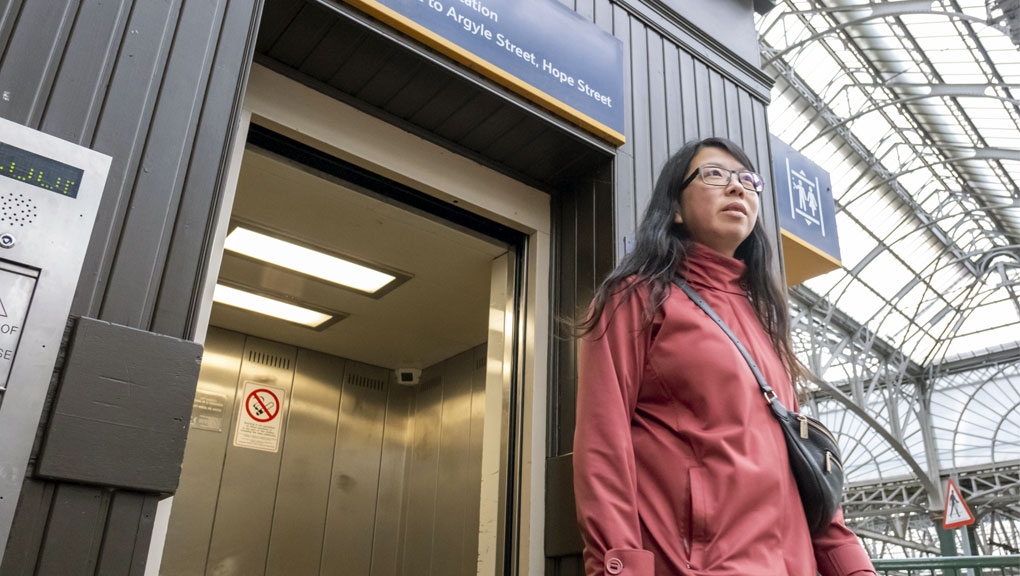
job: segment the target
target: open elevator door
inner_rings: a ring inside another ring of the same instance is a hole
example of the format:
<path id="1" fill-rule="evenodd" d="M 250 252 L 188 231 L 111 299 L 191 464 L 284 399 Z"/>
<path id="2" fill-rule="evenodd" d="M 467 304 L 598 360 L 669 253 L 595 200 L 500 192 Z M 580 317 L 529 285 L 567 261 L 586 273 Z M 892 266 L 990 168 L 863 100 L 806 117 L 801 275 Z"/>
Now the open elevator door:
<path id="1" fill-rule="evenodd" d="M 327 574 L 376 575 L 420 574 L 426 565 L 433 574 L 495 574 L 514 553 L 505 535 L 513 532 L 516 448 L 514 444 L 521 329 L 524 238 L 468 218 L 459 210 L 379 178 L 275 134 L 253 127 L 246 159 L 259 168 L 246 179 L 243 171 L 232 215 L 232 232 L 245 227 L 312 245 L 323 240 L 309 238 L 315 226 L 268 221 L 274 209 L 252 210 L 251 203 L 273 203 L 270 197 L 251 197 L 246 209 L 243 190 L 297 167 L 304 173 L 286 192 L 291 212 L 300 209 L 300 193 L 315 194 L 308 174 L 361 195 L 340 206 L 320 206 L 319 213 L 336 215 L 337 226 L 373 218 L 398 208 L 397 227 L 419 220 L 426 233 L 404 249 L 420 249 L 442 226 L 458 238 L 490 236 L 470 254 L 450 255 L 452 260 L 485 260 L 481 342 L 466 336 L 454 353 L 433 353 L 411 386 L 401 385 L 403 355 L 392 359 L 351 342 L 331 348 L 316 337 L 357 327 L 372 301 L 316 332 L 264 319 L 233 307 L 214 308 L 196 397 L 179 490 L 174 500 L 160 574 L 273 575 Z M 303 283 L 283 269 L 225 253 L 219 279 L 223 285 L 257 291 L 293 303 L 314 300 L 322 282 Z M 392 269 L 404 281 L 378 303 L 427 282 L 427 270 L 414 270 L 413 258 Z M 460 276 L 444 289 L 467 302 L 477 295 Z M 344 301 L 315 301 L 311 309 L 346 314 Z M 360 325 L 366 339 L 380 336 L 377 326 Z M 431 305 L 427 289 L 418 305 L 425 316 Z M 438 331 L 457 331 L 458 317 Z M 375 205 L 380 212 L 359 214 L 364 205 Z M 393 242 L 384 234 L 368 244 Z M 391 327 L 395 347 L 401 328 Z"/>

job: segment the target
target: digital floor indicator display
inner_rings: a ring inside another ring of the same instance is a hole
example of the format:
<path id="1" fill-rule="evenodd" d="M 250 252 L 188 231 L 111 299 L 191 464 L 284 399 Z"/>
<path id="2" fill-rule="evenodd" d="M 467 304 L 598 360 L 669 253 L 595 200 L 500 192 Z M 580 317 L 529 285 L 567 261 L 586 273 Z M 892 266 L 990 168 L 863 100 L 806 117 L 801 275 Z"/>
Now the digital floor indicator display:
<path id="1" fill-rule="evenodd" d="M 5 143 L 0 143 L 0 175 L 9 178 L 40 188 L 73 198 L 77 197 L 80 184 L 83 174 L 83 170 Z"/>

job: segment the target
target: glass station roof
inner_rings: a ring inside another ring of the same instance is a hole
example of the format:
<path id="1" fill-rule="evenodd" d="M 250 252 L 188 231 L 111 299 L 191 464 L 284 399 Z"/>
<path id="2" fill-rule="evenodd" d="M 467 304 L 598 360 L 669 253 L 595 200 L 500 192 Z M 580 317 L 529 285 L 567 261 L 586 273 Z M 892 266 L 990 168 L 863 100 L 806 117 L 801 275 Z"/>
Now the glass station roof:
<path id="1" fill-rule="evenodd" d="M 806 282 L 800 296 L 823 299 L 923 368 L 1020 345 L 1020 96 L 1020 55 L 1016 15 L 1004 15 L 995 0 L 897 0 L 870 4 L 854 1 L 785 0 L 758 21 L 763 68 L 776 79 L 768 112 L 773 133 L 830 172 L 835 199 L 843 268 Z M 822 375 L 832 380 L 846 379 L 836 373 Z"/>
<path id="2" fill-rule="evenodd" d="M 799 355 L 822 381 L 809 384 L 809 403 L 843 443 L 845 468 L 851 485 L 925 482 L 932 469 L 974 474 L 1020 463 L 1020 182 L 1020 23 L 1015 0 L 1008 15 L 999 7 L 1009 0 L 896 0 L 868 3 L 853 0 L 784 0 L 757 21 L 763 69 L 776 80 L 768 113 L 772 133 L 831 173 L 843 267 L 790 290 L 793 339 Z M 910 497 L 890 493 L 888 506 L 915 506 Z M 1020 504 L 997 504 L 1008 518 L 1020 517 Z M 868 517 L 860 504 L 848 504 L 850 516 Z"/>

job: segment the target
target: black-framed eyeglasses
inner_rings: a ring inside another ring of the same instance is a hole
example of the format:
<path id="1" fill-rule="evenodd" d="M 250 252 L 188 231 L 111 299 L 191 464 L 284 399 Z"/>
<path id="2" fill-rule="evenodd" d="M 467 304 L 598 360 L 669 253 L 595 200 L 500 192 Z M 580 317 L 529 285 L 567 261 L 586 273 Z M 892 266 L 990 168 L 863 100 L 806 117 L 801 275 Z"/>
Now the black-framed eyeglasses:
<path id="1" fill-rule="evenodd" d="M 731 170 L 715 165 L 705 165 L 697 168 L 682 184 L 681 189 L 684 189 L 700 175 L 701 179 L 706 185 L 717 186 L 726 186 L 730 182 L 732 174 L 736 174 L 738 181 L 745 190 L 758 193 L 762 192 L 764 188 L 764 182 L 761 176 L 753 171 L 744 169 L 738 170 Z"/>

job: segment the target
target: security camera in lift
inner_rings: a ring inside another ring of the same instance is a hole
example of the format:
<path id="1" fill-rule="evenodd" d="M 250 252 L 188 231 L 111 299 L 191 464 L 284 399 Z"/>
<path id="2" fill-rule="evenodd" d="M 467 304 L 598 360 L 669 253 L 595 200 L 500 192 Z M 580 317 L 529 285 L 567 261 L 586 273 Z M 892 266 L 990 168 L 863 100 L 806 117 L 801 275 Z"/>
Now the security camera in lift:
<path id="1" fill-rule="evenodd" d="M 422 370 L 414 368 L 399 368 L 395 370 L 397 382 L 402 385 L 409 386 L 413 386 L 419 383 Z"/>

